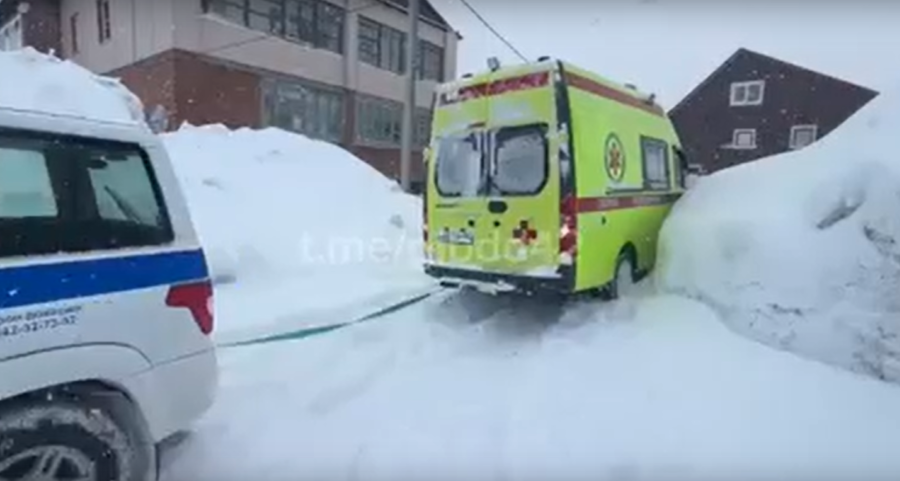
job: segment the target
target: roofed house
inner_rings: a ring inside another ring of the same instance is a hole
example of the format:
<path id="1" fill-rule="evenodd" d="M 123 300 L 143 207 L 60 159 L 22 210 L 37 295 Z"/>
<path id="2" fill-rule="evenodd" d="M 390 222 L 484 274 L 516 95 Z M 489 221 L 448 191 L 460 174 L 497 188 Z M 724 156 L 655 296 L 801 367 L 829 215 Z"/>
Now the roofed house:
<path id="1" fill-rule="evenodd" d="M 877 92 L 862 86 L 742 48 L 738 50 L 673 108 L 670 113 L 690 163 L 707 173 L 806 146 L 827 135 L 875 97 Z"/>

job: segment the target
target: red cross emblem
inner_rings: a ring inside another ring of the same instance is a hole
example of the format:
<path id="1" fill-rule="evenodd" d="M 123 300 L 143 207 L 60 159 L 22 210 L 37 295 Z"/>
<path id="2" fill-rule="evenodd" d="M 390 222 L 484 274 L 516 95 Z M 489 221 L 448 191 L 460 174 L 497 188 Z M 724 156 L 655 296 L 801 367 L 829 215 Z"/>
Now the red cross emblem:
<path id="1" fill-rule="evenodd" d="M 614 144 L 611 148 L 610 154 L 610 170 L 614 177 L 618 177 L 619 172 L 621 168 L 621 153 L 617 145 Z"/>
<path id="2" fill-rule="evenodd" d="M 613 133 L 607 138 L 606 145 L 606 167 L 608 175 L 612 180 L 617 182 L 621 180 L 624 174 L 625 161 L 624 154 L 621 149 L 621 144 L 617 136 Z"/>
<path id="3" fill-rule="evenodd" d="M 526 220 L 522 220 L 520 223 L 519 228 L 513 230 L 513 237 L 521 241 L 524 245 L 528 245 L 537 238 L 537 231 L 529 227 L 529 222 Z"/>

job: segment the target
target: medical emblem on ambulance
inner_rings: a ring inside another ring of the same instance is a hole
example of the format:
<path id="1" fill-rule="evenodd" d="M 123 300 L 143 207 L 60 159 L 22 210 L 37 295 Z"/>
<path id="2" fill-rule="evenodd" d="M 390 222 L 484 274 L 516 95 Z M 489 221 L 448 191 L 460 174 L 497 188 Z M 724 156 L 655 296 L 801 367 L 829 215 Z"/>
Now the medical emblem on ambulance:
<path id="1" fill-rule="evenodd" d="M 624 150 L 621 142 L 618 136 L 614 133 L 610 133 L 607 137 L 605 144 L 605 149 L 604 162 L 607 174 L 610 180 L 615 183 L 619 183 L 623 180 L 626 166 L 626 159 Z"/>

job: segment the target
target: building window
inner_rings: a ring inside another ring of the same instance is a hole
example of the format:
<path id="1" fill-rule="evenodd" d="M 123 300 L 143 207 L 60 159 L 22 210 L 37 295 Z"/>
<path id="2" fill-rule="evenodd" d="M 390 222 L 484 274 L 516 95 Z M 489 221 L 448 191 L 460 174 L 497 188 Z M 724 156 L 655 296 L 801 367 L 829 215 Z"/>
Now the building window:
<path id="1" fill-rule="evenodd" d="M 305 43 L 314 47 L 342 54 L 344 50 L 343 39 L 346 13 L 344 9 L 325 0 L 205 0 L 205 11 L 246 27 L 286 39 Z"/>
<path id="2" fill-rule="evenodd" d="M 363 143 L 392 146 L 399 146 L 402 140 L 403 104 L 395 101 L 360 95 L 357 97 L 356 112 L 356 134 L 357 140 Z M 430 142 L 432 117 L 431 110 L 418 108 L 415 113 L 413 121 L 413 145 L 422 148 Z"/>
<path id="3" fill-rule="evenodd" d="M 74 55 L 79 53 L 78 32 L 78 13 L 74 13 L 70 16 L 69 23 L 71 49 L 71 53 Z"/>
<path id="4" fill-rule="evenodd" d="M 405 62 L 406 36 L 405 32 L 387 26 L 364 17 L 359 16 L 358 55 L 360 61 L 399 74 L 405 74 Z"/>
<path id="5" fill-rule="evenodd" d="M 419 40 L 418 45 L 419 56 L 418 67 L 419 78 L 425 80 L 431 80 L 439 82 L 443 81 L 444 77 L 444 55 L 443 48 L 426 41 Z"/>
<path id="6" fill-rule="evenodd" d="M 264 120 L 266 125 L 303 134 L 311 138 L 337 143 L 343 141 L 344 113 L 344 96 L 339 92 L 328 89 L 315 87 L 298 82 L 290 81 L 270 80 L 264 83 Z"/>
<path id="7" fill-rule="evenodd" d="M 817 125 L 796 125 L 791 127 L 789 145 L 790 149 L 799 149 L 808 146 L 817 140 Z"/>
<path id="8" fill-rule="evenodd" d="M 0 51 L 8 51 L 21 49 L 23 46 L 22 18 L 19 14 L 5 24 L 0 27 Z"/>
<path id="9" fill-rule="evenodd" d="M 669 188 L 670 184 L 668 145 L 662 140 L 645 137 L 641 138 L 641 146 L 644 184 L 644 188 L 650 190 L 664 190 Z"/>
<path id="10" fill-rule="evenodd" d="M 358 57 L 360 61 L 376 66 L 380 65 L 381 52 L 380 35 L 380 24 L 360 16 L 358 28 Z"/>
<path id="11" fill-rule="evenodd" d="M 107 42 L 111 37 L 111 29 L 110 6 L 109 0 L 97 0 L 96 5 L 97 11 L 98 33 L 98 39 L 101 44 Z"/>
<path id="12" fill-rule="evenodd" d="M 734 129 L 733 134 L 732 143 L 731 147 L 737 149 L 756 149 L 757 134 L 756 129 Z"/>
<path id="13" fill-rule="evenodd" d="M 394 146 L 400 144 L 402 131 L 403 105 L 398 102 L 370 97 L 358 96 L 356 110 L 356 124 L 357 139 L 365 143 L 384 144 Z"/>
<path id="14" fill-rule="evenodd" d="M 406 50 L 407 34 L 401 31 L 362 16 L 360 15 L 358 33 L 358 57 L 360 61 L 401 75 L 406 73 Z M 417 66 L 418 78 L 428 80 L 443 81 L 444 67 L 444 55 L 443 48 L 426 41 L 419 39 L 417 46 L 418 55 Z"/>
<path id="15" fill-rule="evenodd" d="M 686 188 L 686 177 L 689 171 L 689 163 L 683 150 L 677 146 L 673 146 L 672 151 L 674 160 L 673 164 L 675 175 L 675 183 L 677 187 Z"/>
<path id="16" fill-rule="evenodd" d="M 765 81 L 761 80 L 756 81 L 738 82 L 731 84 L 730 97 L 730 106 L 748 106 L 761 105 L 763 102 L 765 85 Z"/>

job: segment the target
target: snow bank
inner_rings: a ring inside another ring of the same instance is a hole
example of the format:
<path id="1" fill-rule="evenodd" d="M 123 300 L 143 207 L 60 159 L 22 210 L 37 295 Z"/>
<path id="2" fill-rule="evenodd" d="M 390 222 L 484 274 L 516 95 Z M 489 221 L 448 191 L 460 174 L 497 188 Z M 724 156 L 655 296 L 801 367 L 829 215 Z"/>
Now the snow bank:
<path id="1" fill-rule="evenodd" d="M 893 142 L 900 129 L 900 83 L 896 90 L 878 97 L 837 130 L 807 148 L 725 170 L 700 180 L 676 206 L 664 226 L 660 241 L 660 262 L 654 279 L 663 290 L 695 296 L 715 306 L 733 328 L 769 344 L 881 378 L 900 380 L 900 316 L 900 245 L 900 159 Z"/>
<path id="2" fill-rule="evenodd" d="M 228 313 L 230 327 L 264 322 L 268 319 L 290 316 L 295 324 L 311 310 L 323 311 L 344 306 L 404 286 L 404 278 L 416 286 L 425 281 L 420 269 L 421 237 L 421 206 L 419 198 L 403 193 L 396 184 L 344 149 L 337 146 L 278 129 L 229 129 L 220 125 L 197 127 L 187 125 L 163 138 L 188 199 L 192 214 L 220 287 L 219 303 Z M 398 283 L 386 283 L 387 278 L 397 279 Z"/>
<path id="3" fill-rule="evenodd" d="M 60 115 L 83 117 L 103 121 L 133 124 L 146 128 L 141 100 L 116 79 L 97 75 L 70 61 L 64 61 L 54 56 L 41 53 L 29 47 L 18 51 L 0 51 L 0 107 L 24 110 L 38 111 Z"/>

